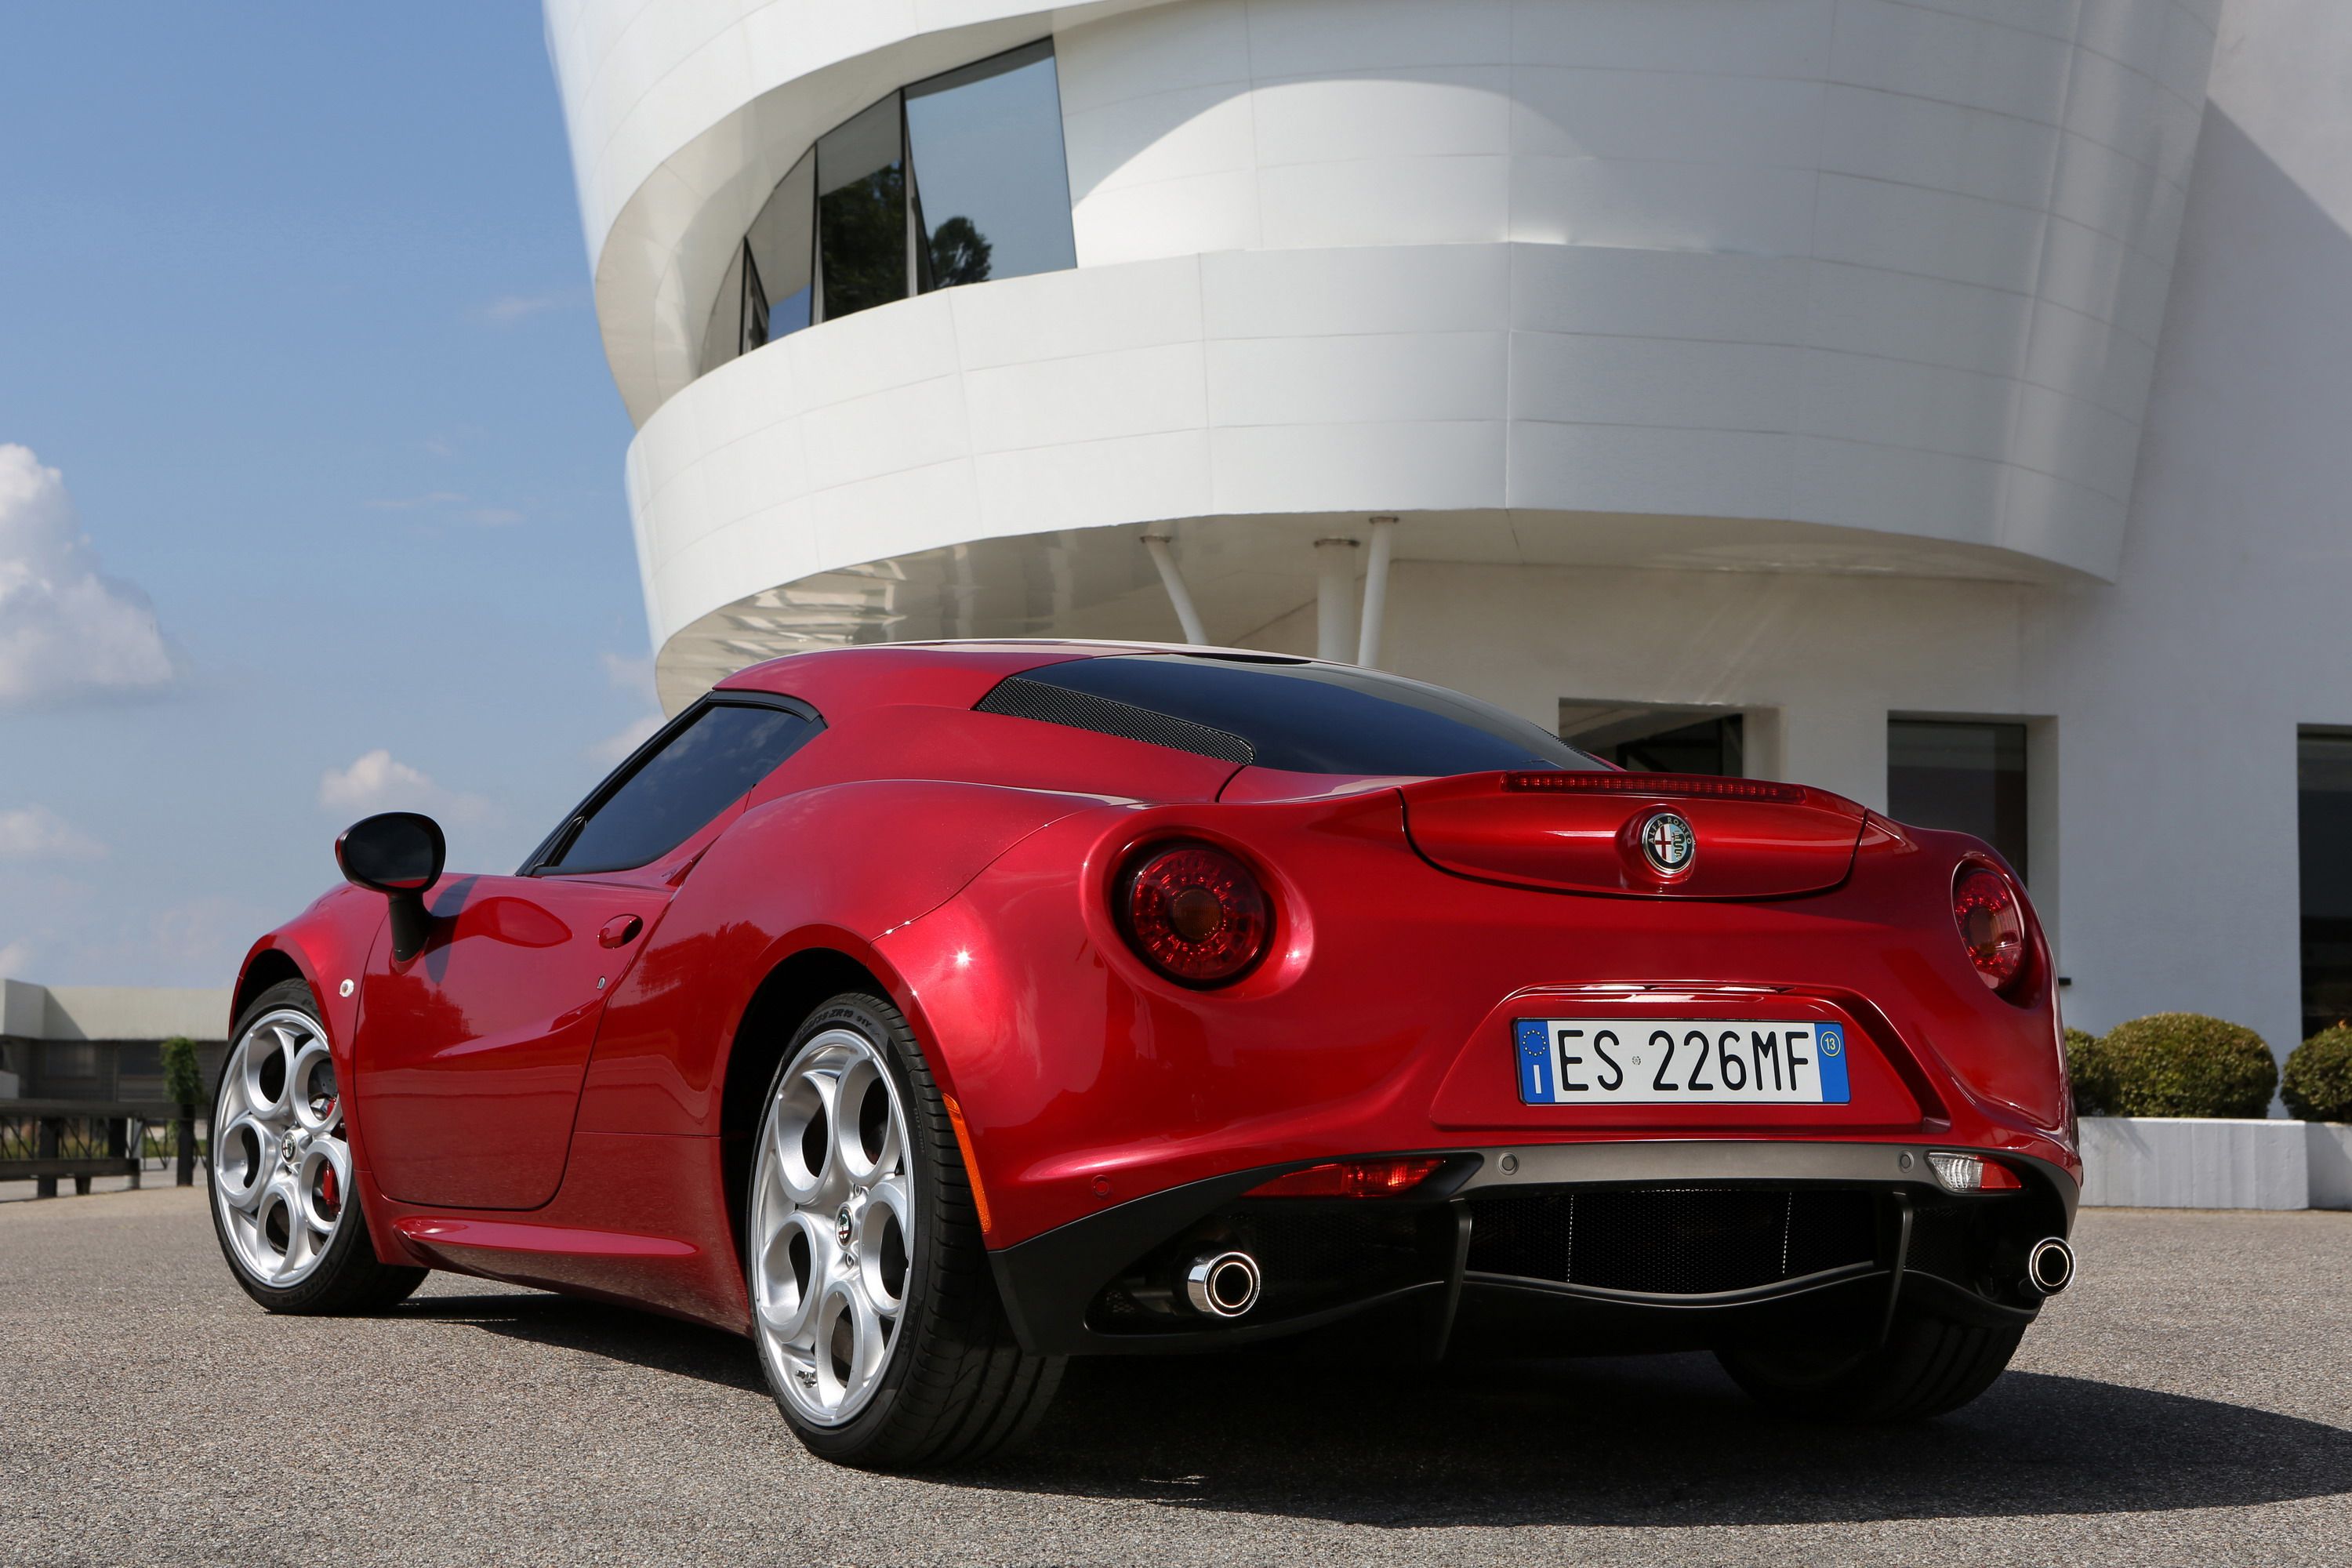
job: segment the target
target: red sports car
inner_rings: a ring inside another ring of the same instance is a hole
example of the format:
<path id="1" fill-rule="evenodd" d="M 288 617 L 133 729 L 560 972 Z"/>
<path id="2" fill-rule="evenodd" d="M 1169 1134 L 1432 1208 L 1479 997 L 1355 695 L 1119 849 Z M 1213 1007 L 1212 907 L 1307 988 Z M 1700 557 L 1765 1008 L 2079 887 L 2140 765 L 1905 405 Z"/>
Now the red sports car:
<path id="1" fill-rule="evenodd" d="M 337 841 L 348 881 L 255 945 L 237 981 L 234 1036 L 215 1111 L 213 1209 L 224 1253 L 247 1292 L 281 1312 L 381 1310 L 440 1268 L 645 1306 L 749 1334 L 791 1426 L 816 1454 L 868 1466 L 964 1461 L 1002 1448 L 1039 1419 L 1067 1356 L 1226 1350 L 1293 1334 L 1361 1340 L 1390 1359 L 1709 1348 L 1753 1395 L 1798 1412 L 1852 1418 L 1928 1415 L 1969 1401 L 2000 1374 L 2044 1298 L 2067 1285 L 2079 1174 L 2050 952 L 2015 875 L 1976 839 L 1902 826 L 1840 797 L 1787 783 L 1617 771 L 1497 708 L 1377 671 L 1260 653 L 1120 644 L 891 645 L 798 655 L 725 679 L 600 784 L 513 875 L 445 874 L 439 828 L 408 813 L 369 817 Z"/>

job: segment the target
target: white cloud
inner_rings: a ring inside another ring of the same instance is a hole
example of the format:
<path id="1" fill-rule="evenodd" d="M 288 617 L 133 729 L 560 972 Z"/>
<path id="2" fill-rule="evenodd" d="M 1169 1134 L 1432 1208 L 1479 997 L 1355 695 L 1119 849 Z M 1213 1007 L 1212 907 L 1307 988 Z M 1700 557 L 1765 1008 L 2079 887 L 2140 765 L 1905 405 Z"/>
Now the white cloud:
<path id="1" fill-rule="evenodd" d="M 41 705 L 93 696 L 154 691 L 174 679 L 174 662 L 146 596 L 133 586 L 102 577 L 58 470 L 42 466 L 30 448 L 0 443 L 0 707 Z"/>
<path id="2" fill-rule="evenodd" d="M 379 748 L 361 755 L 348 768 L 322 773 L 317 801 L 322 812 L 355 817 L 390 810 L 416 810 L 458 822 L 480 821 L 489 815 L 488 803 L 479 796 L 444 788 L 420 771 L 394 758 L 387 749 Z"/>
<path id="3" fill-rule="evenodd" d="M 654 659 L 650 656 L 634 658 L 607 652 L 599 656 L 607 679 L 614 689 L 640 700 L 650 710 L 635 719 L 622 730 L 588 748 L 586 754 L 592 761 L 608 768 L 618 764 L 657 731 L 664 721 L 656 696 Z"/>
<path id="4" fill-rule="evenodd" d="M 22 979 L 29 969 L 31 962 L 31 949 L 27 943 L 20 941 L 0 944 L 0 979 L 11 978 Z"/>
<path id="5" fill-rule="evenodd" d="M 657 702 L 655 659 L 650 655 L 634 658 L 607 652 L 599 657 L 608 680 L 614 689 L 639 698 L 651 706 Z"/>
<path id="6" fill-rule="evenodd" d="M 0 858 L 93 858 L 105 855 L 105 846 L 44 806 L 37 805 L 0 810 Z"/>
<path id="7" fill-rule="evenodd" d="M 664 721 L 660 715 L 654 713 L 635 721 L 619 731 L 595 743 L 587 750 L 590 759 L 608 769 L 616 765 L 634 752 L 637 747 L 657 731 Z"/>
<path id="8" fill-rule="evenodd" d="M 506 326 L 546 311 L 568 309 L 583 302 L 583 292 L 575 288 L 534 294 L 500 296 L 481 308 L 480 315 L 494 325 Z"/>
<path id="9" fill-rule="evenodd" d="M 392 511 L 429 510 L 456 517 L 483 526 L 506 526 L 524 521 L 526 514 L 520 508 L 482 502 L 461 492 L 436 490 L 411 497 L 373 499 L 365 503 L 371 510 Z"/>

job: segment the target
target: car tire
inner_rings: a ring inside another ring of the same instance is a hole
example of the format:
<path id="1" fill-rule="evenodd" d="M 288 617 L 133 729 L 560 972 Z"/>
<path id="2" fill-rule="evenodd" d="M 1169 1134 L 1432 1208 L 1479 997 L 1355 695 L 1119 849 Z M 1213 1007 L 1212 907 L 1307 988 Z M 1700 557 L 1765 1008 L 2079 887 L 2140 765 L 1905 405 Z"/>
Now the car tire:
<path id="1" fill-rule="evenodd" d="M 320 1117 L 315 1100 L 297 1110 L 293 1102 L 307 1090 L 292 1076 L 312 1079 L 327 1039 L 317 1004 L 306 984 L 297 978 L 273 985 L 253 999 L 236 1021 L 213 1105 L 207 1166 L 208 1202 L 217 1239 L 233 1276 L 250 1297 L 271 1312 L 299 1315 L 361 1315 L 384 1311 L 415 1291 L 429 1270 L 383 1262 L 376 1255 L 356 1186 L 331 1059 L 324 1061 L 327 1111 Z M 334 1170 L 332 1222 L 324 1229 L 297 1215 L 284 1184 L 299 1179 L 305 1186 L 321 1167 Z M 276 1059 L 253 1077 L 279 1084 L 276 1112 L 256 1102 L 243 1069 L 257 1055 Z M 305 1225 L 303 1257 L 296 1260 L 292 1227 Z M 288 1228 L 288 1243 L 278 1246 L 271 1223 L 282 1217 Z M 292 1137 L 303 1140 L 302 1152 L 289 1159 L 282 1152 Z M 249 1190 L 257 1194 L 249 1215 L 235 1195 Z M 272 1256 L 288 1264 L 275 1277 L 265 1271 Z"/>
<path id="2" fill-rule="evenodd" d="M 793 1034 L 762 1102 L 744 1213 L 745 1267 L 761 1361 L 778 1406 L 809 1451 L 831 1461 L 878 1470 L 973 1463 L 1009 1451 L 1034 1430 L 1059 1384 L 1064 1359 L 1024 1353 L 1007 1323 L 983 1242 L 978 1212 L 947 1103 L 905 1018 L 887 1000 L 869 994 L 841 994 L 818 1007 Z M 854 1310 L 890 1322 L 879 1369 L 859 1366 Z M 819 1122 L 811 1108 L 828 1072 L 835 1105 L 849 1096 L 848 1114 Z M 906 1214 L 910 1205 L 913 1223 L 902 1233 L 894 1299 L 887 1230 Z M 845 1159 L 835 1131 L 855 1126 L 859 1142 Z M 826 1301 L 848 1302 L 862 1289 L 864 1308 L 840 1304 L 827 1324 Z M 898 1120 L 877 1135 L 879 1105 Z M 830 1391 L 842 1391 L 836 1408 L 824 1407 Z M 903 1138 L 895 1163 L 887 1150 Z M 844 1323 L 852 1345 L 841 1350 Z"/>
<path id="3" fill-rule="evenodd" d="M 2022 1338 L 2023 1324 L 1995 1327 L 1957 1321 L 1927 1312 L 1899 1316 L 1884 1343 L 1857 1353 L 1823 1345 L 1790 1348 L 1727 1347 L 1717 1352 L 1725 1370 L 1746 1393 L 1770 1409 L 1809 1419 L 1859 1423 L 1907 1421 L 1936 1416 L 1958 1408 L 1982 1394 L 2006 1368 Z"/>

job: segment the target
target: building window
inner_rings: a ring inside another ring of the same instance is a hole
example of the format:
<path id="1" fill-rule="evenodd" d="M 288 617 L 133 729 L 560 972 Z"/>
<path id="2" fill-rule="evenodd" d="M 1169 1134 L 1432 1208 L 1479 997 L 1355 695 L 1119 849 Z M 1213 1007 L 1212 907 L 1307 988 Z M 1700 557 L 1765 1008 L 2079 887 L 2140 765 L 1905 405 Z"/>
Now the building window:
<path id="1" fill-rule="evenodd" d="M 2027 726 L 2021 722 L 1893 719 L 1888 725 L 1888 814 L 1902 824 L 1969 833 L 1989 843 L 2022 879 L 2031 877 L 2027 861 Z"/>
<path id="2" fill-rule="evenodd" d="M 914 168 L 927 289 L 1069 268 L 1076 263 L 1057 81 L 1051 41 L 1042 41 L 906 89 L 905 119 Z"/>
<path id="3" fill-rule="evenodd" d="M 872 106 L 819 141 L 816 150 L 818 272 L 817 313 L 820 320 L 832 320 L 908 296 L 909 227 L 906 192 L 903 125 L 898 98 L 895 95 Z"/>
<path id="4" fill-rule="evenodd" d="M 1698 708 L 1564 700 L 1559 703 L 1559 734 L 1580 749 L 1632 771 L 1675 773 L 1738 777 L 1746 773 L 1744 716 L 1740 713 Z"/>
<path id="5" fill-rule="evenodd" d="M 2305 1037 L 2352 1016 L 2352 731 L 2305 729 L 2298 733 L 2298 818 L 2303 1026 Z"/>
<path id="6" fill-rule="evenodd" d="M 721 282 L 703 339 L 703 371 L 808 326 L 936 289 L 1075 267 L 1075 251 L 1055 65 L 1049 39 L 918 82 L 889 95 L 820 138 L 769 196 Z"/>

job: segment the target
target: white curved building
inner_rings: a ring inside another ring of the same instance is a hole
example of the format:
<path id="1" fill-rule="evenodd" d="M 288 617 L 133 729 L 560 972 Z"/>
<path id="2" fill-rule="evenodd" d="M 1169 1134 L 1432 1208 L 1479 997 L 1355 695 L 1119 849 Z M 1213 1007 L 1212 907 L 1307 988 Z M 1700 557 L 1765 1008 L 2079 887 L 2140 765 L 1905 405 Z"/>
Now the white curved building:
<path id="1" fill-rule="evenodd" d="M 1987 833 L 2021 864 L 2057 935 L 2078 1022 L 2188 1006 L 2251 1023 L 2284 1049 L 2319 1012 L 2352 1005 L 2352 891 L 2331 895 L 2335 817 L 2333 725 L 2352 725 L 2352 661 L 2333 625 L 2352 583 L 2344 485 L 2352 133 L 2337 82 L 2352 60 L 2352 13 L 2319 0 L 1123 0 L 1037 10 L 1019 0 L 545 0 L 609 361 L 637 429 L 626 473 L 664 701 L 675 709 L 729 669 L 809 645 L 948 635 L 1193 637 L 1358 658 L 1476 691 L 1632 762 L 1805 778 L 1883 808 Z M 2325 862 L 2308 897 L 2297 856 Z"/>

